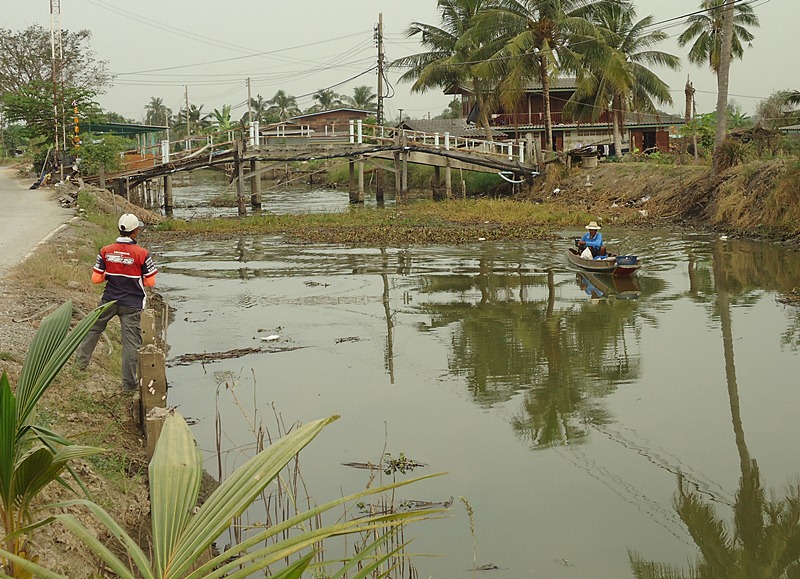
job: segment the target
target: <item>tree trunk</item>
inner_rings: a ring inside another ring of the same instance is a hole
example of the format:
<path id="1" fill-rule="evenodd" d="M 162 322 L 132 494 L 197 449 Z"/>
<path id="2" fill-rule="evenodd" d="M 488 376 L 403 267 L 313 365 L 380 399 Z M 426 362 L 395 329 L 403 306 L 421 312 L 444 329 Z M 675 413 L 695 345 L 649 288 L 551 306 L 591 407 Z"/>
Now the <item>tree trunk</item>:
<path id="1" fill-rule="evenodd" d="M 552 152 L 554 150 L 553 141 L 553 136 L 551 112 L 550 93 L 550 87 L 548 71 L 548 63 L 546 55 L 539 55 L 540 78 L 542 85 L 542 92 L 544 108 L 544 118 L 545 138 L 546 148 Z"/>
<path id="2" fill-rule="evenodd" d="M 733 30 L 734 0 L 726 0 L 724 6 L 721 43 L 719 59 L 719 69 L 717 73 L 718 94 L 716 112 L 717 113 L 713 162 L 714 172 L 718 172 L 720 161 L 721 146 L 725 139 L 727 131 L 727 115 L 729 80 L 731 59 Z"/>
<path id="3" fill-rule="evenodd" d="M 488 115 L 488 110 L 486 110 L 485 100 L 483 92 L 482 92 L 479 79 L 473 78 L 472 82 L 478 110 L 477 126 L 484 128 L 486 140 L 491 141 L 493 140 L 493 134 Z"/>
<path id="4" fill-rule="evenodd" d="M 612 108 L 611 112 L 612 120 L 612 129 L 613 141 L 615 152 L 615 156 L 623 157 L 622 140 L 623 121 L 624 117 L 622 109 L 622 99 L 619 94 L 615 94 L 612 100 Z"/>

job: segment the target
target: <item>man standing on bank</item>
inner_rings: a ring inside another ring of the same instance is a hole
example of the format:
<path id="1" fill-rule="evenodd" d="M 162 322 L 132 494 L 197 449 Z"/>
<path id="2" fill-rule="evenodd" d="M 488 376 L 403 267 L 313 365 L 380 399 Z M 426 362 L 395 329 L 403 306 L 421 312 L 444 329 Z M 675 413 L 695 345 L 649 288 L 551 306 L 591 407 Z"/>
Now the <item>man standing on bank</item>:
<path id="1" fill-rule="evenodd" d="M 100 317 L 77 349 L 77 367 L 83 370 L 87 367 L 97 343 L 107 324 L 115 316 L 119 316 L 121 327 L 122 353 L 122 383 L 124 391 L 129 392 L 138 390 L 137 373 L 137 351 L 141 344 L 141 312 L 144 307 L 146 299 L 144 287 L 154 287 L 157 270 L 148 251 L 137 244 L 136 239 L 143 225 L 135 214 L 125 214 L 120 217 L 118 224 L 120 234 L 115 242 L 101 249 L 93 269 L 92 281 L 96 284 L 107 282 L 100 303 L 115 302 Z"/>

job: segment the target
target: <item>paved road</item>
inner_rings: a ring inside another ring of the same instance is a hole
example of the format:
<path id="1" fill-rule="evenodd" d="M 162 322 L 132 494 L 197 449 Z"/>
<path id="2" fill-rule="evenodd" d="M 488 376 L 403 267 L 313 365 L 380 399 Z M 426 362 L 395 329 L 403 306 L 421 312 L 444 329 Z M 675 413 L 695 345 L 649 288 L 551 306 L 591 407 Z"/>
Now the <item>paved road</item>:
<path id="1" fill-rule="evenodd" d="M 46 238 L 74 215 L 74 210 L 61 208 L 52 189 L 28 189 L 35 179 L 18 180 L 13 169 L 0 167 L 0 271 L 4 271 L 20 263 L 36 245 Z"/>

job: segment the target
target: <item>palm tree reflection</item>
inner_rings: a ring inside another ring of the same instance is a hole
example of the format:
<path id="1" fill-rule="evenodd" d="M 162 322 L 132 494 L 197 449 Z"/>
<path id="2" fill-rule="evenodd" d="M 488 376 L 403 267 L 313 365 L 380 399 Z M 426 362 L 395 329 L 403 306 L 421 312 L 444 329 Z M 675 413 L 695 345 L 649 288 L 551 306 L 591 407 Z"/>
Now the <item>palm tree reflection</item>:
<path id="1" fill-rule="evenodd" d="M 756 460 L 751 457 L 746 445 L 740 410 L 738 388 L 735 371 L 728 271 L 723 265 L 723 246 L 718 240 L 713 247 L 713 277 L 716 290 L 718 311 L 722 333 L 726 380 L 734 435 L 740 462 L 741 477 L 733 508 L 734 530 L 731 534 L 713 506 L 679 477 L 675 509 L 690 533 L 702 557 L 687 572 L 674 566 L 645 560 L 635 552 L 629 552 L 632 570 L 637 579 L 661 579 L 678 578 L 705 579 L 800 578 L 800 484 L 790 485 L 784 498 L 767 497 Z"/>
<path id="2" fill-rule="evenodd" d="M 451 349 L 448 364 L 450 373 L 463 377 L 477 403 L 487 407 L 520 397 L 522 401 L 521 410 L 512 422 L 514 428 L 536 448 L 581 441 L 586 436 L 587 424 L 607 424 L 611 419 L 599 400 L 614 391 L 618 384 L 637 379 L 640 371 L 638 356 L 629 355 L 627 341 L 636 324 L 638 306 L 636 301 L 615 300 L 592 303 L 582 300 L 558 300 L 559 288 L 553 271 L 516 270 L 484 256 L 475 271 L 450 275 L 425 276 L 421 292 L 430 295 L 439 294 L 453 296 L 445 304 L 432 298 L 421 307 L 431 315 L 430 329 L 446 327 L 452 328 Z M 560 283 L 568 288 L 574 284 L 574 278 L 566 277 Z"/>

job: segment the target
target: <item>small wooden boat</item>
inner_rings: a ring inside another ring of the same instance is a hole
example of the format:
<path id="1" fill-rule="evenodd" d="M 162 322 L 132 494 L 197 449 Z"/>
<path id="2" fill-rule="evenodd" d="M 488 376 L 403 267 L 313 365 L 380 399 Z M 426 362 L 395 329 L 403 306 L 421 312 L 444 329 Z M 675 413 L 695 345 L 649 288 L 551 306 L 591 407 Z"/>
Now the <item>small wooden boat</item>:
<path id="1" fill-rule="evenodd" d="M 609 274 L 615 276 L 633 276 L 640 267 L 637 256 L 633 255 L 618 255 L 609 253 L 605 259 L 588 260 L 581 257 L 577 250 L 573 248 L 568 248 L 567 255 L 569 262 L 580 269 L 596 273 Z"/>

